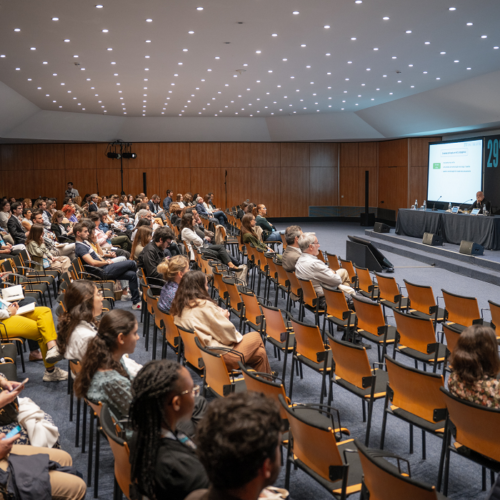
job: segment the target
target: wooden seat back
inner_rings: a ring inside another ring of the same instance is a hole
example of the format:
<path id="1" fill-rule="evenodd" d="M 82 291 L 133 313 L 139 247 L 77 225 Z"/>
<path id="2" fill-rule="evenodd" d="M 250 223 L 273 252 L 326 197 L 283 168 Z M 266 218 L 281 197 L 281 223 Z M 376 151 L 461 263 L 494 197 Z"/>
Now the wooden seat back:
<path id="1" fill-rule="evenodd" d="M 358 449 L 360 461 L 362 466 L 364 483 L 369 493 L 370 500 L 439 500 L 435 487 L 424 484 L 405 475 L 400 474 L 396 467 L 395 467 L 384 459 L 375 455 L 358 440 L 356 438 L 355 443 Z"/>
<path id="2" fill-rule="evenodd" d="M 161 311 L 156 303 L 154 307 L 155 317 L 155 323 L 157 327 L 164 331 L 165 341 L 170 345 L 174 347 L 178 346 L 179 338 L 179 333 L 177 327 L 174 322 L 173 316 L 171 314 Z"/>
<path id="3" fill-rule="evenodd" d="M 331 288 L 327 286 L 323 286 L 324 295 L 328 314 L 340 320 L 343 320 L 343 314 L 349 311 L 349 309 L 345 295 L 341 290 Z"/>
<path id="4" fill-rule="evenodd" d="M 243 303 L 240 293 L 233 279 L 227 277 L 223 277 L 222 280 L 225 285 L 226 289 L 228 293 L 230 307 L 236 311 L 239 311 L 239 307 L 238 304 Z"/>
<path id="5" fill-rule="evenodd" d="M 297 354 L 303 356 L 318 364 L 317 353 L 325 352 L 326 350 L 319 327 L 318 326 L 308 325 L 293 319 L 291 319 L 291 323 L 295 336 Z"/>
<path id="6" fill-rule="evenodd" d="M 262 313 L 265 319 L 265 331 L 266 335 L 272 338 L 278 342 L 282 342 L 281 334 L 288 331 L 282 313 L 280 309 L 268 306 L 260 305 Z"/>
<path id="7" fill-rule="evenodd" d="M 226 285 L 223 281 L 223 277 L 222 273 L 217 271 L 213 271 L 214 285 L 214 286 L 218 291 L 219 296 L 223 301 L 224 299 L 225 293 L 227 293 L 227 290 Z"/>
<path id="8" fill-rule="evenodd" d="M 333 254 L 328 254 L 325 250 L 325 255 L 327 259 L 327 263 L 328 267 L 334 271 L 336 271 L 340 268 L 340 264 L 337 255 Z"/>
<path id="9" fill-rule="evenodd" d="M 443 375 L 428 372 L 424 372 L 403 364 L 387 356 L 385 357 L 389 381 L 389 385 L 393 392 L 393 405 L 421 418 L 429 422 L 434 423 L 434 410 L 441 409 L 445 409 L 446 405 L 440 388 L 444 387 Z M 445 417 L 445 413 L 443 411 L 443 421 Z"/>
<path id="10" fill-rule="evenodd" d="M 472 325 L 474 320 L 480 319 L 481 317 L 476 297 L 471 297 L 461 296 L 442 290 L 446 310 L 448 314 L 447 320 L 450 322 L 459 324 L 467 327 Z"/>
<path id="11" fill-rule="evenodd" d="M 355 386 L 361 389 L 365 388 L 363 384 L 363 378 L 373 376 L 365 347 L 359 346 L 333 338 L 329 333 L 327 337 L 332 353 L 333 360 L 335 363 L 335 373 L 336 377 L 342 379 Z"/>
<path id="12" fill-rule="evenodd" d="M 386 325 L 383 313 L 382 307 L 380 304 L 368 303 L 359 299 L 355 296 L 352 296 L 358 320 L 358 328 L 362 329 L 374 335 L 379 335 L 378 328 L 382 327 Z"/>
<path id="13" fill-rule="evenodd" d="M 301 285 L 298 280 L 298 279 L 295 274 L 295 272 L 290 272 L 286 271 L 287 275 L 287 280 L 289 281 L 290 285 L 290 290 L 294 295 L 298 297 L 302 297 L 302 292 Z"/>
<path id="14" fill-rule="evenodd" d="M 444 396 L 444 400 L 449 414 L 449 418 L 456 428 L 456 441 L 461 444 L 481 454 L 500 463 L 500 434 L 498 430 L 500 427 L 500 409 L 494 409 L 478 405 L 459 398 L 451 394 L 448 390 L 441 388 Z"/>
<path id="15" fill-rule="evenodd" d="M 259 303 L 254 293 L 241 291 L 240 295 L 243 301 L 245 308 L 244 313 L 244 317 L 249 321 L 255 325 L 260 325 L 262 322 L 262 311 Z"/>
<path id="16" fill-rule="evenodd" d="M 305 280 L 297 278 L 299 284 L 302 291 L 302 297 L 304 303 L 312 308 L 316 308 L 316 305 L 318 301 L 318 297 L 311 280 Z"/>
<path id="17" fill-rule="evenodd" d="M 436 343 L 436 340 L 433 323 L 431 319 L 421 318 L 400 312 L 401 311 L 394 310 L 394 315 L 399 335 L 399 344 L 400 344 L 425 354 L 427 354 L 427 346 L 430 344 Z"/>
<path id="18" fill-rule="evenodd" d="M 202 354 L 195 341 L 197 337 L 194 331 L 186 328 L 181 327 L 177 325 L 178 333 L 182 340 L 184 351 L 183 349 L 184 358 L 189 364 L 198 370 L 203 369 L 203 361 Z"/>
<path id="19" fill-rule="evenodd" d="M 490 306 L 491 319 L 491 323 L 495 326 L 495 328 L 499 329 L 499 335 L 500 333 L 500 305 L 495 303 L 490 300 L 488 300 L 488 302 Z"/>
<path id="20" fill-rule="evenodd" d="M 410 309 L 420 312 L 427 315 L 435 315 L 435 310 L 437 313 L 437 305 L 432 288 L 431 286 L 413 284 L 406 280 L 403 280 L 406 286 L 408 298 L 410 302 Z"/>
<path id="21" fill-rule="evenodd" d="M 446 339 L 447 349 L 452 353 L 460 337 L 461 331 L 455 328 L 451 325 L 447 325 L 443 322 L 442 326 L 444 334 Z"/>
<path id="22" fill-rule="evenodd" d="M 357 267 L 359 266 L 354 265 L 357 277 L 357 281 L 359 289 L 367 293 L 372 293 L 374 288 L 374 284 L 369 270 L 365 268 Z"/>
<path id="23" fill-rule="evenodd" d="M 344 260 L 340 258 L 339 260 L 341 267 L 347 271 L 350 279 L 351 283 L 355 283 L 357 276 L 352 262 L 347 260 Z"/>
<path id="24" fill-rule="evenodd" d="M 396 281 L 394 277 L 388 276 L 378 273 L 376 273 L 378 288 L 379 286 L 379 298 L 391 302 L 398 302 L 399 298 L 401 294 L 398 286 Z"/>
<path id="25" fill-rule="evenodd" d="M 322 251 L 319 248 L 317 258 L 321 261 L 326 264 L 326 261 Z"/>
<path id="26" fill-rule="evenodd" d="M 278 284 L 286 289 L 290 286 L 286 283 L 289 281 L 288 278 L 287 271 L 285 270 L 280 262 L 275 262 L 275 267 L 277 274 Z"/>

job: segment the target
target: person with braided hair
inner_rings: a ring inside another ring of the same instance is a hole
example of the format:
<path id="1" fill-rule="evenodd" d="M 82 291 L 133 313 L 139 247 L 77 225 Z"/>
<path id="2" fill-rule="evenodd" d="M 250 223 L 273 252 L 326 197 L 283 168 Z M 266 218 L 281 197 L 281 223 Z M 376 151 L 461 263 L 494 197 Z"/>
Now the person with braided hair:
<path id="1" fill-rule="evenodd" d="M 196 414 L 196 401 L 200 386 L 195 386 L 188 370 L 176 362 L 165 360 L 155 360 L 147 363 L 134 380 L 132 386 L 133 399 L 130 409 L 130 422 L 135 432 L 131 444 L 131 479 L 141 494 L 152 500 L 158 500 L 166 498 L 170 500 L 182 500 L 190 493 L 195 490 L 208 487 L 209 482 L 206 473 L 195 452 L 196 446 L 190 438 L 190 434 L 185 431 L 186 427 L 191 427 Z"/>

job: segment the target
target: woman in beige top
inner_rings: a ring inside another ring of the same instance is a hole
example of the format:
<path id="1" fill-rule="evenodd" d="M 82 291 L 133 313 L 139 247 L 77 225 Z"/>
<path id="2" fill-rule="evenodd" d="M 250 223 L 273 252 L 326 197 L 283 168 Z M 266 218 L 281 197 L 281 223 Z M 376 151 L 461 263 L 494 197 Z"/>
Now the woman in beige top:
<path id="1" fill-rule="evenodd" d="M 176 324 L 185 328 L 193 329 L 203 344 L 209 347 L 224 347 L 233 349 L 241 353 L 244 357 L 244 364 L 260 372 L 272 373 L 270 367 L 265 348 L 259 333 L 255 331 L 250 332 L 244 336 L 239 333 L 229 319 L 229 311 L 218 307 L 208 294 L 208 287 L 205 274 L 199 271 L 193 271 L 185 274 L 181 280 L 170 311 Z M 237 369 L 241 358 L 236 354 L 228 353 L 223 356 L 229 370 Z"/>

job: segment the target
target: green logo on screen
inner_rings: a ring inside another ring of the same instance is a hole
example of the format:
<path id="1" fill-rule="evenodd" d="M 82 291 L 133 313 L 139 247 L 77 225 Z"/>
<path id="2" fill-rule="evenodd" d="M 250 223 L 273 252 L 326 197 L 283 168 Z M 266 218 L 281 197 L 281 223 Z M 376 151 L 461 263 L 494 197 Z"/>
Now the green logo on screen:
<path id="1" fill-rule="evenodd" d="M 441 163 L 433 163 L 433 169 L 440 169 L 441 167 Z"/>

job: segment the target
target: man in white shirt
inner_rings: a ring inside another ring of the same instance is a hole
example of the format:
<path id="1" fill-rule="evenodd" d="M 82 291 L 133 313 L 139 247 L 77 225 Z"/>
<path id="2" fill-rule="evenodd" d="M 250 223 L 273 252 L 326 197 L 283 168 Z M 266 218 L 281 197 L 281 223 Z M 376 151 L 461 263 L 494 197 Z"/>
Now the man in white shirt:
<path id="1" fill-rule="evenodd" d="M 330 269 L 327 265 L 317 258 L 320 245 L 315 233 L 303 233 L 299 238 L 298 243 L 302 253 L 296 263 L 295 272 L 297 278 L 305 280 L 311 280 L 315 290 L 320 300 L 319 305 L 321 309 L 325 304 L 324 293 L 322 287 L 322 283 L 333 287 L 337 287 L 347 294 L 355 294 L 355 290 L 350 285 L 349 275 L 345 269 L 340 269 L 336 272 Z"/>
<path id="2" fill-rule="evenodd" d="M 73 184 L 72 182 L 68 182 L 67 185 L 67 189 L 65 192 L 65 197 L 75 198 L 79 196 L 79 194 L 78 190 L 74 189 Z"/>

